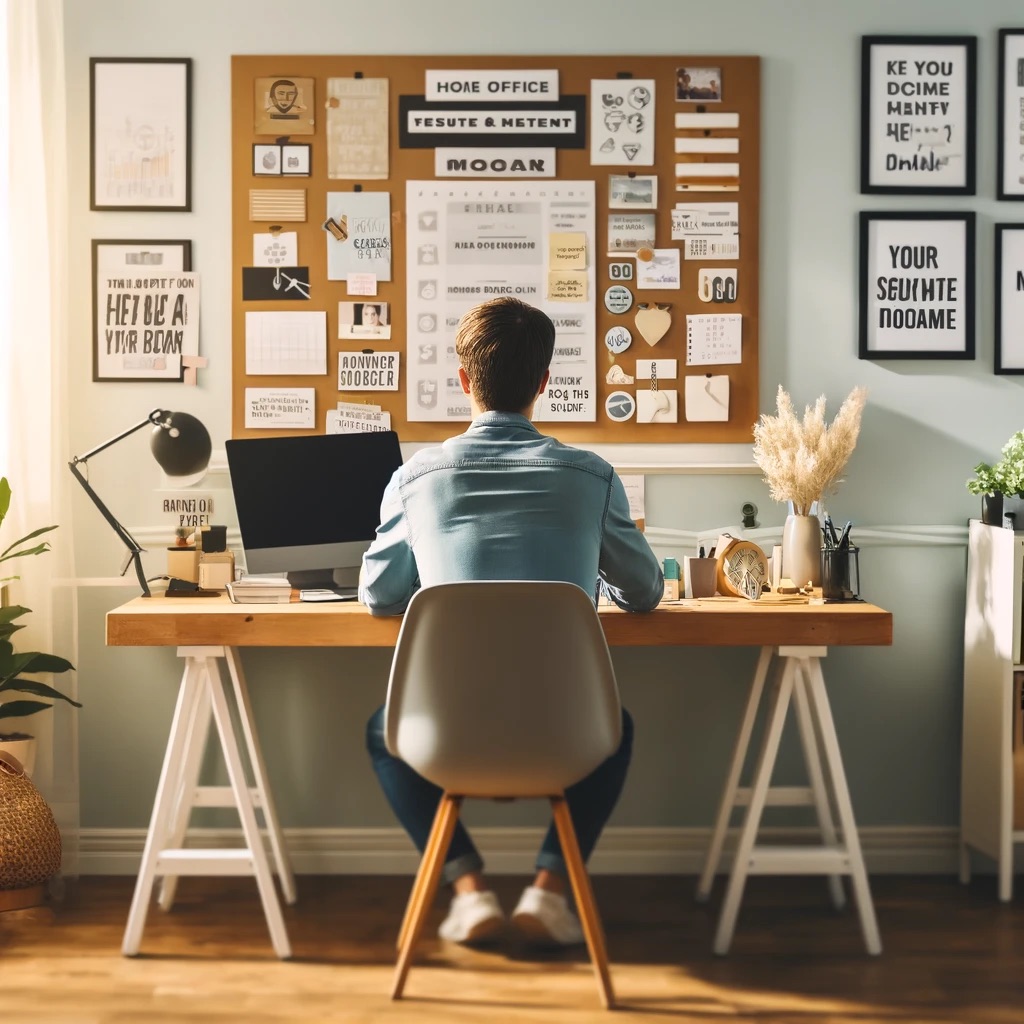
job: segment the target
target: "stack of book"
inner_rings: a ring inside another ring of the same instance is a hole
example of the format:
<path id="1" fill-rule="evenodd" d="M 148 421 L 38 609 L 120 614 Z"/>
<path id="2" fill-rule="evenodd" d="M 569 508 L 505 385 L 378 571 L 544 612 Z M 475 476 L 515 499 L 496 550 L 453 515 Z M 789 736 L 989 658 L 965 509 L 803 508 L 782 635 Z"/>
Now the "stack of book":
<path id="1" fill-rule="evenodd" d="M 226 587 L 229 598 L 234 603 L 287 603 L 291 600 L 292 589 L 286 577 L 243 575 L 240 579 L 228 583 Z"/>

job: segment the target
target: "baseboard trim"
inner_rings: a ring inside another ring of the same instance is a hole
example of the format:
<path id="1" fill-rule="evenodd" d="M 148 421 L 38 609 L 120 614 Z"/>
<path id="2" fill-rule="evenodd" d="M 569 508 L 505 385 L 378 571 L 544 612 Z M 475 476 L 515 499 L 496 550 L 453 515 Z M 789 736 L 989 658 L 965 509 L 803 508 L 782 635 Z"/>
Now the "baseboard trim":
<path id="1" fill-rule="evenodd" d="M 404 832 L 397 828 L 354 828 L 350 829 L 285 829 L 285 839 L 295 872 L 302 874 L 412 874 L 419 860 Z M 712 831 L 706 828 L 624 828 L 607 828 L 589 864 L 593 874 L 699 874 Z M 957 872 L 957 829 L 950 827 L 869 827 L 858 830 L 869 872 L 877 874 L 949 874 Z M 146 833 L 144 829 L 83 829 L 79 836 L 79 870 L 82 875 L 133 875 L 138 871 Z M 539 828 L 490 828 L 476 828 L 472 832 L 491 873 L 528 874 L 544 831 Z M 239 829 L 192 829 L 188 845 L 215 847 L 240 845 Z M 788 844 L 814 841 L 816 833 L 812 828 L 763 829 L 764 841 Z M 731 863 L 732 841 L 726 843 L 725 867 Z"/>

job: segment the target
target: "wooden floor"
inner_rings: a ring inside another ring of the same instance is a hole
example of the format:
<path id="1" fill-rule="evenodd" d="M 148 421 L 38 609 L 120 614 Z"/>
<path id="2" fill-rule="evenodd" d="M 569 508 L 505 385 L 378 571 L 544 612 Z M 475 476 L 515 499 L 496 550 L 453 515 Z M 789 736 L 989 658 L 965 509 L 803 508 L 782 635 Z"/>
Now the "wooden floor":
<path id="1" fill-rule="evenodd" d="M 994 878 L 979 877 L 967 888 L 950 879 L 872 878 L 885 952 L 878 959 L 865 955 L 854 912 L 830 909 L 823 879 L 751 879 L 731 955 L 719 959 L 709 951 L 723 882 L 707 907 L 693 903 L 693 878 L 598 877 L 593 881 L 608 933 L 614 983 L 623 1009 L 612 1018 L 600 1009 L 592 973 L 583 951 L 537 954 L 507 941 L 487 952 L 444 944 L 432 937 L 445 908 L 439 902 L 401 1003 L 389 1001 L 395 937 L 411 881 L 403 877 L 299 877 L 299 904 L 285 912 L 296 958 L 286 963 L 273 958 L 252 879 L 183 879 L 173 912 L 151 910 L 140 957 L 126 960 L 118 953 L 134 880 L 123 878 L 84 878 L 60 907 L 0 914 L 0 1020 L 7 1024 L 137 1024 L 141 1022 L 333 1022 L 442 1024 L 479 1021 L 581 1024 L 609 1020 L 794 1024 L 859 1022 L 1018 1024 L 1024 1020 L 1024 898 L 1005 906 L 996 900 Z M 498 878 L 495 886 L 507 908 L 516 900 L 522 879 Z"/>

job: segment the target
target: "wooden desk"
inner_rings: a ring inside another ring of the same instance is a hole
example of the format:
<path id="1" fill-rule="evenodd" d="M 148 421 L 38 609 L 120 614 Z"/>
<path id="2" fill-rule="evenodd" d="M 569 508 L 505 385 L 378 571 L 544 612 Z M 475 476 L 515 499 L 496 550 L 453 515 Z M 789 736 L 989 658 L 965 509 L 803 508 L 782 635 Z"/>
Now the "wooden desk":
<path id="1" fill-rule="evenodd" d="M 706 900 L 719 867 L 733 810 L 746 805 L 714 945 L 717 954 L 729 951 L 746 878 L 751 874 L 825 874 L 836 906 L 846 900 L 840 876 L 850 875 L 867 951 L 878 954 L 881 944 L 821 666 L 830 646 L 880 646 L 892 644 L 892 613 L 869 604 L 809 604 L 804 599 L 766 597 L 757 602 L 717 598 L 663 606 L 646 615 L 601 608 L 600 616 L 609 646 L 760 646 L 761 651 L 696 895 Z M 162 877 L 159 904 L 164 909 L 171 907 L 180 874 L 247 874 L 256 878 L 275 952 L 284 959 L 292 953 L 256 815 L 262 812 L 273 861 L 286 902 L 295 902 L 295 883 L 266 775 L 237 647 L 394 647 L 402 618 L 374 618 L 356 603 L 234 605 L 224 598 L 137 598 L 107 613 L 106 640 L 110 646 L 176 646 L 185 666 L 122 950 L 125 955 L 137 955 L 155 880 Z M 813 806 L 823 838 L 820 846 L 757 846 L 755 840 L 765 805 Z M 183 846 L 192 809 L 199 806 L 234 807 L 239 813 L 246 846 L 240 849 L 200 849 Z M 810 781 L 807 787 L 772 787 L 770 783 L 785 719 L 793 701 Z M 198 786 L 199 772 L 211 722 L 216 724 L 231 783 L 226 787 Z M 750 786 L 739 785 L 759 705 L 765 695 L 769 702 L 764 735 Z M 241 755 L 240 738 L 246 749 L 252 776 L 250 783 Z M 230 703 L 233 696 L 242 737 L 238 737 Z M 221 662 L 227 666 L 230 686 L 221 674 Z"/>

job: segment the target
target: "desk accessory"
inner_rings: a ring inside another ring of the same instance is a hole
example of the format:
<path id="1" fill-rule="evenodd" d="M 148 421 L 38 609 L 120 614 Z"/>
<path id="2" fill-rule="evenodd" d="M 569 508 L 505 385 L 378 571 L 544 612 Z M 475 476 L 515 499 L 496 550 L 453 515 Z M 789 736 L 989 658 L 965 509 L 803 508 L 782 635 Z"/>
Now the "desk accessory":
<path id="1" fill-rule="evenodd" d="M 745 597 L 751 600 L 757 600 L 765 586 L 769 584 L 769 566 L 763 551 L 756 543 L 731 537 L 720 547 L 716 560 L 716 583 L 718 592 L 724 595 Z"/>
<path id="2" fill-rule="evenodd" d="M 287 603 L 291 600 L 292 589 L 286 578 L 270 576 L 243 576 L 239 580 L 227 582 L 226 589 L 232 603 L 252 603 L 256 604 L 273 603 Z"/>
<path id="3" fill-rule="evenodd" d="M 717 560 L 713 557 L 688 557 L 684 563 L 686 574 L 686 596 L 693 598 L 706 598 L 715 596 L 717 584 Z"/>
<path id="4" fill-rule="evenodd" d="M 141 561 L 142 548 L 122 524 L 116 519 L 91 486 L 81 469 L 90 458 L 147 425 L 154 426 L 150 443 L 154 458 L 169 477 L 191 477 L 206 470 L 212 449 L 211 437 L 202 422 L 190 414 L 154 409 L 145 419 L 80 456 L 74 456 L 68 463 L 70 470 L 111 527 L 129 550 L 120 574 L 124 575 L 133 563 L 144 597 L 152 596 L 145 577 Z"/>
<path id="5" fill-rule="evenodd" d="M 198 554 L 198 581 L 200 586 L 207 589 L 222 590 L 234 579 L 235 563 L 233 552 L 227 550 L 226 541 L 227 527 L 222 525 L 211 525 L 196 534 Z"/>
<path id="6" fill-rule="evenodd" d="M 680 569 L 677 559 L 673 558 L 665 558 L 663 564 L 664 588 L 663 601 L 674 601 L 679 599 Z"/>

